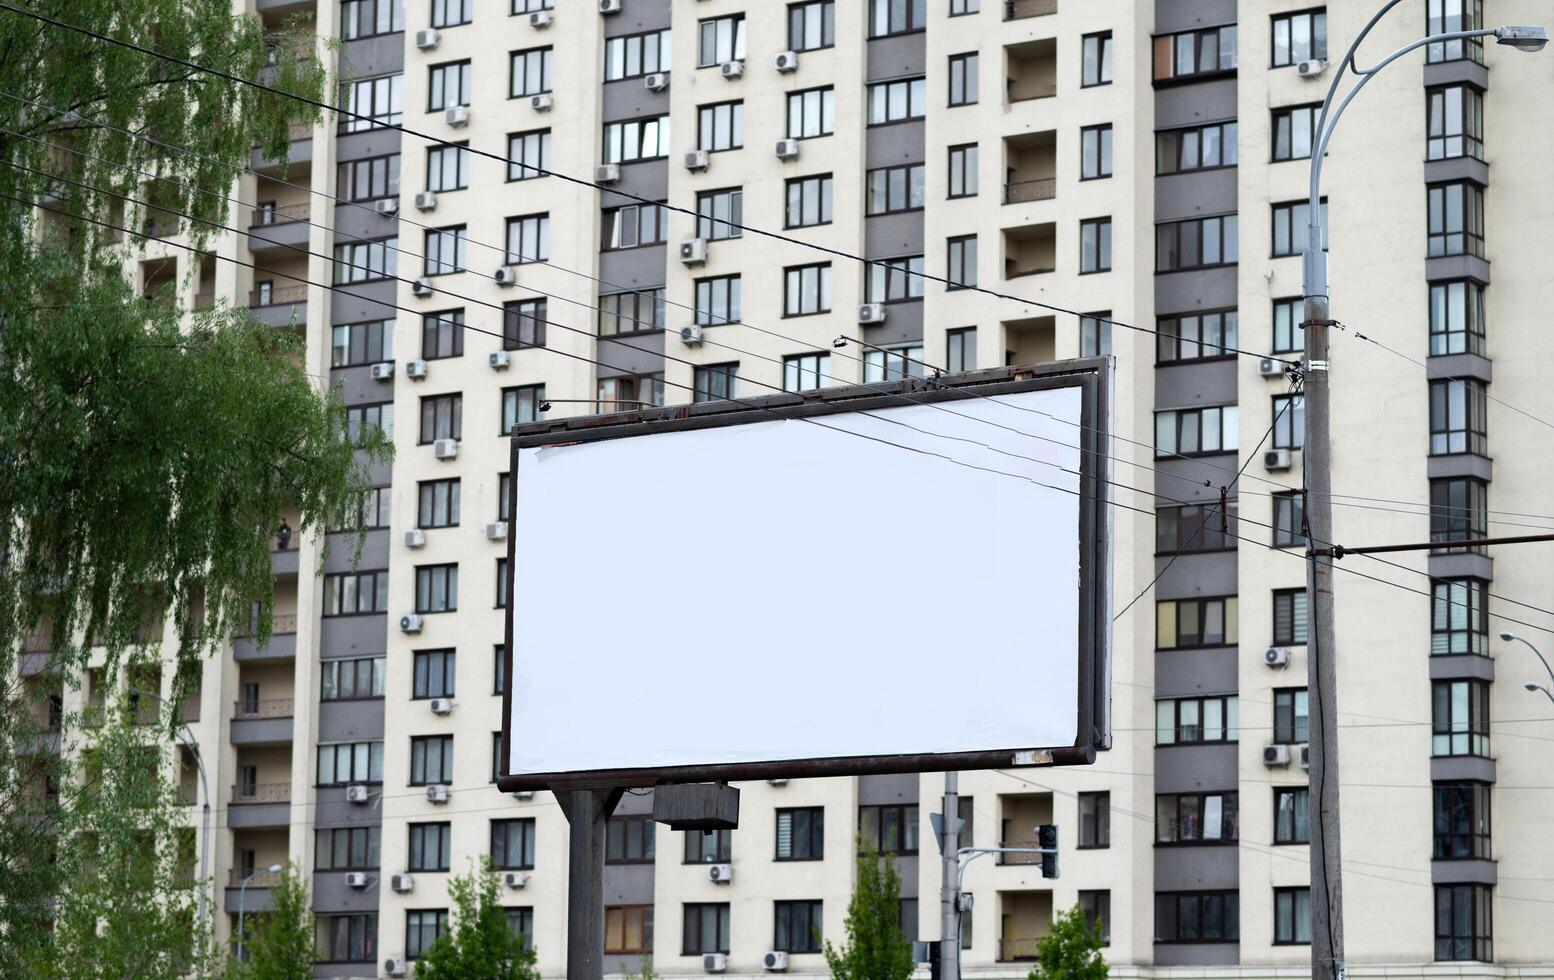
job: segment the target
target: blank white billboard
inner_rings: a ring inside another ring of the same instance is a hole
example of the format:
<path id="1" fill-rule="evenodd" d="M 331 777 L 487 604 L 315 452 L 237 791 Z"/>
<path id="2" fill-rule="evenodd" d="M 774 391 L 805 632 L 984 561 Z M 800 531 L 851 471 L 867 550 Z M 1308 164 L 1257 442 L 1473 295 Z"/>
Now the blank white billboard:
<path id="1" fill-rule="evenodd" d="M 993 396 L 774 420 L 758 411 L 736 412 L 736 424 L 519 449 L 514 519 L 513 642 L 508 772 L 556 774 L 971 752 L 1074 745 L 1081 733 L 1084 628 L 1094 628 L 1081 613 L 1081 387 L 1063 386 Z"/>

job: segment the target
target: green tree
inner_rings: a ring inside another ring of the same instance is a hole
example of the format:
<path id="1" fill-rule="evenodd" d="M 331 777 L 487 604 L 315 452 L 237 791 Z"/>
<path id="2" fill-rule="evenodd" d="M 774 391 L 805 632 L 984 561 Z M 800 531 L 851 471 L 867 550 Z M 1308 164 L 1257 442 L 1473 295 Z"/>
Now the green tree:
<path id="1" fill-rule="evenodd" d="M 1082 909 L 1077 904 L 1067 911 L 1061 912 L 1054 917 L 1051 932 L 1039 940 L 1037 947 L 1037 964 L 1029 973 L 1029 980 L 1104 980 L 1108 975 L 1108 967 L 1101 954 L 1102 942 L 1098 931 L 1089 924 Z"/>
<path id="2" fill-rule="evenodd" d="M 472 871 L 451 878 L 448 888 L 454 904 L 451 927 L 416 962 L 416 977 L 420 980 L 539 980 L 534 951 L 526 947 L 526 938 L 509 927 L 505 909 L 500 905 L 502 883 L 487 858 L 482 857 Z"/>
<path id="3" fill-rule="evenodd" d="M 892 856 L 882 857 L 860 840 L 857 861 L 857 877 L 845 920 L 846 944 L 839 950 L 828 941 L 825 945 L 825 957 L 835 980 L 905 980 L 913 973 L 915 965 L 910 944 L 903 936 L 900 924 L 900 877 Z"/>
<path id="4" fill-rule="evenodd" d="M 309 899 L 307 885 L 298 869 L 288 864 L 277 883 L 270 888 L 271 908 L 258 916 L 250 912 L 246 917 L 244 944 L 248 962 L 235 964 L 228 974 L 235 980 L 313 980 L 315 960 L 314 918 Z"/>

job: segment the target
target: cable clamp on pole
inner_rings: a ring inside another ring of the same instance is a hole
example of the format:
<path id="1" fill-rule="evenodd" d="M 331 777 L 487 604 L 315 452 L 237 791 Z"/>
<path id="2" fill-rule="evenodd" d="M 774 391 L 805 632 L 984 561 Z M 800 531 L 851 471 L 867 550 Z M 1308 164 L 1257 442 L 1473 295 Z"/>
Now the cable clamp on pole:
<path id="1" fill-rule="evenodd" d="M 1306 367 L 1306 372 L 1327 372 L 1329 367 L 1329 361 L 1325 360 L 1312 360 L 1307 362 Z"/>
<path id="2" fill-rule="evenodd" d="M 1341 560 L 1347 553 L 1345 548 L 1341 545 L 1334 545 L 1330 547 L 1308 549 L 1307 555 L 1313 557 L 1327 557 L 1336 560 Z"/>

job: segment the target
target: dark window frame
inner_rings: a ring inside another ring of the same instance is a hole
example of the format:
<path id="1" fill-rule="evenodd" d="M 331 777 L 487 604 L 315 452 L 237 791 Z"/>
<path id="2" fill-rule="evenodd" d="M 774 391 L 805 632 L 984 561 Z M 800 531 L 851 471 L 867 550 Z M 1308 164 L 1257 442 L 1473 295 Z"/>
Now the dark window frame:
<path id="1" fill-rule="evenodd" d="M 1328 51 L 1326 24 L 1326 6 L 1319 6 L 1301 10 L 1275 13 L 1270 16 L 1270 68 L 1292 67 L 1308 60 L 1327 61 Z M 1294 22 L 1302 17 L 1309 20 L 1307 34 L 1310 58 L 1296 58 Z M 1284 60 L 1280 60 L 1279 29 L 1281 21 L 1286 25 L 1285 35 L 1287 39 Z"/>
<path id="2" fill-rule="evenodd" d="M 1274 927 L 1272 946 L 1311 945 L 1310 900 L 1310 886 L 1282 886 L 1273 888 Z M 1307 917 L 1303 923 L 1300 918 L 1300 897 L 1305 896 Z M 1304 928 L 1305 938 L 1300 938 Z"/>
<path id="3" fill-rule="evenodd" d="M 1309 822 L 1309 786 L 1274 786 L 1273 818 L 1274 824 L 1271 839 L 1272 845 L 1305 845 L 1310 843 Z M 1291 799 L 1288 808 L 1282 801 L 1286 798 Z M 1288 814 L 1288 822 L 1283 818 Z"/>
<path id="4" fill-rule="evenodd" d="M 438 648 L 412 651 L 412 701 L 454 697 L 456 690 L 457 653 L 455 648 Z M 433 674 L 434 668 L 440 676 L 434 685 Z"/>
<path id="5" fill-rule="evenodd" d="M 821 861 L 825 858 L 824 837 L 824 806 L 805 806 L 801 807 L 780 807 L 776 809 L 774 821 L 774 861 L 783 863 L 796 862 Z M 788 821 L 789 854 L 785 856 L 782 851 L 782 835 L 781 826 L 785 817 Z M 798 826 L 800 815 L 805 819 L 803 836 L 807 839 L 802 847 L 795 846 L 801 835 Z"/>
<path id="6" fill-rule="evenodd" d="M 410 772 L 408 786 L 449 785 L 453 784 L 453 757 L 454 737 L 451 733 L 430 735 L 410 736 Z M 428 752 L 435 742 L 438 747 L 440 773 L 431 773 Z M 416 757 L 419 751 L 421 757 L 418 764 Z"/>
<path id="7" fill-rule="evenodd" d="M 1154 941 L 1156 945 L 1187 944 L 1215 944 L 1239 942 L 1239 891 L 1232 889 L 1204 890 L 1157 892 L 1155 896 L 1155 932 Z M 1198 925 L 1197 935 L 1182 935 L 1181 925 L 1183 918 L 1189 918 Z M 1206 936 L 1211 911 L 1216 913 L 1219 921 L 1218 935 Z M 1166 937 L 1162 913 L 1170 902 L 1171 935 Z M 1196 907 L 1192 916 L 1185 917 L 1180 914 L 1182 908 L 1189 903 Z"/>
<path id="8" fill-rule="evenodd" d="M 408 840 L 406 871 L 433 873 L 449 871 L 451 864 L 451 821 L 433 821 L 429 822 L 412 822 L 407 825 Z M 433 853 L 435 859 L 428 864 L 426 858 L 429 851 Z"/>
<path id="9" fill-rule="evenodd" d="M 822 952 L 823 901 L 819 899 L 790 899 L 774 901 L 773 950 L 783 951 L 793 954 L 813 954 Z M 803 930 L 802 941 L 796 934 L 796 930 Z"/>

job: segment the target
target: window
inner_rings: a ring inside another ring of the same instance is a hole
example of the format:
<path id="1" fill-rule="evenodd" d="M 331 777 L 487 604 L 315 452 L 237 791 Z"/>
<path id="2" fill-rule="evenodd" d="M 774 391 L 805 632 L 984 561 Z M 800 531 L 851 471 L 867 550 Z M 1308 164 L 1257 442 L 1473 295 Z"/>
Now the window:
<path id="1" fill-rule="evenodd" d="M 454 696 L 455 691 L 456 653 L 451 648 L 443 650 L 415 651 L 413 655 L 413 699 L 425 699 Z"/>
<path id="2" fill-rule="evenodd" d="M 321 683 L 321 701 L 338 701 L 383 698 L 386 658 L 381 656 L 340 660 L 325 660 L 320 663 Z"/>
<path id="3" fill-rule="evenodd" d="M 1434 827 L 1433 859 L 1491 859 L 1491 784 L 1478 782 L 1436 783 L 1433 789 Z"/>
<path id="4" fill-rule="evenodd" d="M 742 148 L 744 136 L 744 114 L 742 100 L 700 106 L 698 112 L 698 149 L 710 152 L 718 152 Z"/>
<path id="5" fill-rule="evenodd" d="M 319 744 L 317 755 L 317 786 L 322 787 L 338 786 L 354 783 L 381 783 L 383 770 L 383 744 L 380 740 Z"/>
<path id="6" fill-rule="evenodd" d="M 553 9 L 554 0 L 511 0 L 511 13 L 515 15 L 524 14 Z"/>
<path id="7" fill-rule="evenodd" d="M 835 125 L 834 88 L 828 86 L 789 93 L 786 102 L 786 134 L 789 139 L 807 139 L 833 134 Z"/>
<path id="8" fill-rule="evenodd" d="M 470 23 L 473 19 L 474 7 L 474 0 L 433 0 L 431 26 L 437 28 L 451 27 Z"/>
<path id="9" fill-rule="evenodd" d="M 427 360 L 461 356 L 463 352 L 462 343 L 466 312 L 462 309 L 425 314 L 423 318 L 421 357 Z"/>
<path id="10" fill-rule="evenodd" d="M 403 31 L 403 5 L 401 0 L 341 0 L 341 40 L 354 40 Z"/>
<path id="11" fill-rule="evenodd" d="M 467 267 L 467 226 L 460 225 L 445 228 L 426 230 L 425 235 L 424 276 L 435 276 L 464 271 Z"/>
<path id="12" fill-rule="evenodd" d="M 1272 495 L 1273 509 L 1273 547 L 1305 546 L 1306 541 L 1304 530 L 1304 499 L 1298 492 L 1276 493 Z"/>
<path id="13" fill-rule="evenodd" d="M 506 657 L 505 644 L 496 644 L 493 648 L 493 695 L 504 695 L 506 686 Z"/>
<path id="14" fill-rule="evenodd" d="M 1274 888 L 1274 945 L 1302 945 L 1311 943 L 1310 920 L 1310 887 L 1300 887 Z"/>
<path id="15" fill-rule="evenodd" d="M 1327 60 L 1327 30 L 1325 9 L 1318 9 L 1273 16 L 1272 21 L 1272 68 L 1287 67 L 1311 60 Z"/>
<path id="16" fill-rule="evenodd" d="M 503 350 L 509 350 L 545 346 L 548 309 L 547 300 L 542 298 L 506 302 L 503 306 L 503 321 L 504 325 Z"/>
<path id="17" fill-rule="evenodd" d="M 947 361 L 946 366 L 949 373 L 958 373 L 977 369 L 976 345 L 976 327 L 966 327 L 948 330 L 946 335 L 947 341 Z"/>
<path id="18" fill-rule="evenodd" d="M 965 53 L 949 57 L 949 92 L 948 103 L 951 108 L 978 103 L 978 74 L 979 58 L 977 52 Z"/>
<path id="19" fill-rule="evenodd" d="M 548 214 L 535 214 L 510 218 L 506 222 L 507 260 L 509 264 L 524 264 L 549 261 L 550 222 Z"/>
<path id="20" fill-rule="evenodd" d="M 951 237 L 947 241 L 947 277 L 950 281 L 947 288 L 951 290 L 977 286 L 977 235 Z"/>
<path id="21" fill-rule="evenodd" d="M 924 204 L 924 164 L 913 164 L 869 170 L 866 176 L 866 213 L 870 216 L 921 209 Z"/>
<path id="22" fill-rule="evenodd" d="M 871 84 L 867 86 L 868 124 L 873 126 L 924 118 L 926 105 L 926 80 L 919 77 Z"/>
<path id="23" fill-rule="evenodd" d="M 503 389 L 502 398 L 502 419 L 499 435 L 509 435 L 515 425 L 537 421 L 541 415 L 539 405 L 544 402 L 544 385 L 530 385 Z"/>
<path id="24" fill-rule="evenodd" d="M 727 953 L 729 949 L 730 904 L 726 903 L 686 903 L 683 907 L 684 911 L 682 955 L 695 955 L 720 952 Z"/>
<path id="25" fill-rule="evenodd" d="M 916 943 L 919 933 L 919 913 L 918 900 L 914 898 L 900 899 L 899 924 L 903 941 Z"/>
<path id="26" fill-rule="evenodd" d="M 829 353 L 809 353 L 785 356 L 783 360 L 784 374 L 784 391 L 795 392 L 817 389 L 828 385 L 831 381 L 829 374 Z"/>
<path id="27" fill-rule="evenodd" d="M 1233 550 L 1237 545 L 1236 530 L 1237 507 L 1232 501 L 1224 509 L 1217 504 L 1201 505 L 1197 504 L 1165 506 L 1159 507 L 1156 512 L 1156 555 L 1168 555 Z"/>
<path id="28" fill-rule="evenodd" d="M 601 336 L 621 335 L 663 330 L 665 318 L 665 303 L 663 288 L 654 288 L 628 292 L 600 295 L 599 332 Z"/>
<path id="29" fill-rule="evenodd" d="M 1484 230 L 1483 189 L 1477 184 L 1465 180 L 1446 184 L 1431 185 L 1428 189 L 1429 235 L 1428 242 L 1428 256 L 1433 257 L 1452 255 L 1471 255 L 1482 257 L 1484 252 Z"/>
<path id="30" fill-rule="evenodd" d="M 509 134 L 507 148 L 507 181 L 531 179 L 544 176 L 551 166 L 551 131 L 547 129 Z"/>
<path id="31" fill-rule="evenodd" d="M 332 344 L 331 367 L 347 367 L 376 363 L 393 359 L 393 320 L 380 320 L 360 323 L 336 325 L 332 327 Z"/>
<path id="32" fill-rule="evenodd" d="M 731 275 L 699 279 L 695 281 L 695 323 L 702 325 L 720 325 L 739 321 L 741 317 L 741 279 L 739 275 Z"/>
<path id="33" fill-rule="evenodd" d="M 1168 699 L 1159 700 L 1156 704 L 1156 745 L 1162 745 L 1225 742 L 1238 740 L 1238 698 L 1232 695 L 1219 697 Z"/>
<path id="34" fill-rule="evenodd" d="M 1308 692 L 1304 687 L 1274 690 L 1274 711 L 1273 742 L 1280 744 L 1296 744 L 1309 742 Z"/>
<path id="35" fill-rule="evenodd" d="M 1436 907 L 1435 924 L 1435 959 L 1439 961 L 1477 960 L 1487 962 L 1493 960 L 1492 941 L 1492 892 L 1488 885 L 1436 885 L 1435 890 Z"/>
<path id="36" fill-rule="evenodd" d="M 1485 286 L 1471 279 L 1430 283 L 1430 356 L 1437 356 L 1461 353 L 1483 354 L 1485 349 Z"/>
<path id="37" fill-rule="evenodd" d="M 926 26 L 926 0 L 869 0 L 869 38 L 876 38 L 924 30 Z"/>
<path id="38" fill-rule="evenodd" d="M 980 0 L 950 0 L 950 16 L 953 17 L 975 14 L 980 12 Z"/>
<path id="39" fill-rule="evenodd" d="M 1484 156 L 1483 143 L 1483 116 L 1482 93 L 1476 88 L 1464 83 L 1427 89 L 1428 116 L 1427 160 L 1467 157 L 1482 160 Z"/>
<path id="40" fill-rule="evenodd" d="M 668 116 L 605 123 L 603 138 L 603 163 L 623 163 L 664 158 L 668 152 L 670 134 Z"/>
<path id="41" fill-rule="evenodd" d="M 596 388 L 596 410 L 601 413 L 636 410 L 640 408 L 662 406 L 664 402 L 664 385 L 662 372 L 637 375 L 619 376 L 599 379 Z"/>
<path id="42" fill-rule="evenodd" d="M 891 303 L 921 298 L 923 294 L 923 257 L 919 255 L 879 260 L 871 260 L 866 272 L 865 303 Z"/>
<path id="43" fill-rule="evenodd" d="M 456 478 L 422 481 L 418 484 L 418 527 L 426 529 L 459 525 L 460 497 L 460 480 Z"/>
<path id="44" fill-rule="evenodd" d="M 831 223 L 833 206 L 833 176 L 828 174 L 788 179 L 786 184 L 785 228 L 797 228 Z"/>
<path id="45" fill-rule="evenodd" d="M 697 197 L 697 237 L 712 240 L 720 240 L 741 237 L 742 211 L 742 190 L 737 187 L 699 193 Z"/>
<path id="46" fill-rule="evenodd" d="M 451 106 L 468 106 L 471 100 L 471 61 L 467 60 L 436 65 L 429 67 L 428 94 L 428 112 L 441 111 Z"/>
<path id="47" fill-rule="evenodd" d="M 1081 128 L 1081 161 L 1080 176 L 1081 180 L 1090 180 L 1111 177 L 1113 173 L 1113 128 L 1111 124 L 1095 125 Z"/>
<path id="48" fill-rule="evenodd" d="M 948 188 L 947 197 L 952 199 L 976 196 L 979 191 L 978 169 L 979 155 L 978 145 L 974 143 L 949 147 Z M 922 175 L 922 168 L 919 164 L 917 168 L 920 186 Z"/>
<path id="49" fill-rule="evenodd" d="M 405 954 L 407 959 L 416 959 L 422 955 L 447 931 L 449 923 L 449 913 L 445 908 L 435 910 L 417 910 L 407 911 L 406 916 Z"/>
<path id="50" fill-rule="evenodd" d="M 385 612 L 387 606 L 388 590 L 388 572 L 384 570 L 348 573 L 330 574 L 324 576 L 324 608 L 321 616 L 325 617 Z"/>
<path id="51" fill-rule="evenodd" d="M 1309 844 L 1309 791 L 1307 787 L 1274 787 L 1274 829 L 1272 843 L 1277 844 Z"/>
<path id="52" fill-rule="evenodd" d="M 667 213 L 661 205 L 632 204 L 602 210 L 601 251 L 612 251 L 665 243 L 667 229 Z"/>
<path id="53" fill-rule="evenodd" d="M 454 563 L 416 566 L 416 587 L 415 612 L 424 614 L 456 611 L 458 606 L 458 565 Z"/>
<path id="54" fill-rule="evenodd" d="M 553 63 L 553 49 L 549 46 L 513 52 L 510 57 L 510 98 L 526 97 L 552 91 Z"/>
<path id="55" fill-rule="evenodd" d="M 831 312 L 831 263 L 820 263 L 784 269 L 784 316 L 789 317 Z"/>
<path id="56" fill-rule="evenodd" d="M 1234 844 L 1238 839 L 1238 794 L 1234 792 L 1210 793 L 1163 794 L 1157 796 L 1156 815 L 1156 845 L 1195 844 Z"/>
<path id="57" fill-rule="evenodd" d="M 920 378 L 924 376 L 925 366 L 922 360 L 923 350 L 921 345 L 908 345 L 864 351 L 864 383 L 877 383 L 900 380 L 907 378 Z"/>
<path id="58" fill-rule="evenodd" d="M 491 756 L 492 760 L 489 783 L 495 784 L 501 776 L 504 755 L 502 733 L 498 731 L 492 733 L 492 751 Z"/>
<path id="59" fill-rule="evenodd" d="M 1487 483 L 1470 477 L 1430 480 L 1431 514 L 1431 542 L 1446 542 L 1479 539 L 1487 537 Z"/>
<path id="60" fill-rule="evenodd" d="M 908 855 L 918 853 L 918 828 L 919 818 L 918 805 L 871 805 L 859 807 L 859 834 L 864 842 L 880 854 Z"/>
<path id="61" fill-rule="evenodd" d="M 1238 215 L 1231 214 L 1217 217 L 1196 218 L 1157 225 L 1157 273 L 1209 267 L 1236 263 L 1238 256 Z"/>
<path id="62" fill-rule="evenodd" d="M 1303 353 L 1305 348 L 1304 313 L 1304 302 L 1302 298 L 1274 299 L 1272 314 L 1273 335 L 1272 340 L 1272 353 Z"/>
<path id="63" fill-rule="evenodd" d="M 1170 410 L 1156 413 L 1156 457 L 1203 455 L 1236 451 L 1238 440 L 1238 405 L 1227 405 L 1213 408 Z"/>
<path id="64" fill-rule="evenodd" d="M 1223 122 L 1163 131 L 1156 133 L 1156 163 L 1158 176 L 1236 166 L 1238 162 L 1237 143 L 1237 123 L 1233 121 Z"/>
<path id="65" fill-rule="evenodd" d="M 697 68 L 717 66 L 732 61 L 745 60 L 745 18 L 742 14 L 700 20 L 698 25 L 699 41 Z"/>
<path id="66" fill-rule="evenodd" d="M 349 441 L 358 445 L 363 444 L 367 435 L 366 428 L 371 427 L 380 429 L 385 439 L 391 440 L 393 436 L 393 403 L 378 403 L 374 404 L 352 406 L 346 409 L 346 430 Z"/>
<path id="67" fill-rule="evenodd" d="M 1156 84 L 1211 76 L 1236 70 L 1237 27 L 1233 24 L 1204 30 L 1197 30 L 1155 37 L 1153 48 L 1153 79 Z"/>
<path id="68" fill-rule="evenodd" d="M 1272 257 L 1278 257 L 1303 255 L 1309 241 L 1310 211 L 1309 200 L 1272 205 Z M 1327 251 L 1329 231 L 1327 202 L 1324 198 L 1321 202 L 1321 217 L 1323 240 L 1322 245 L 1323 251 Z"/>
<path id="69" fill-rule="evenodd" d="M 1448 655 L 1469 654 L 1488 656 L 1487 582 L 1480 579 L 1453 579 L 1432 581 L 1432 655 Z"/>
<path id="70" fill-rule="evenodd" d="M 651 863 L 655 857 L 655 824 L 650 814 L 612 816 L 607 823 L 606 848 L 606 862 L 612 864 L 630 864 Z"/>
<path id="71" fill-rule="evenodd" d="M 788 49 L 797 52 L 832 47 L 835 42 L 835 0 L 813 0 L 815 1 L 790 4 L 788 8 Z"/>
<path id="72" fill-rule="evenodd" d="M 1273 594 L 1274 623 L 1273 628 L 1273 643 L 1277 645 L 1303 645 L 1307 643 L 1307 593 L 1304 588 L 1275 590 Z M 1293 741 L 1306 741 L 1302 738 Z"/>
<path id="73" fill-rule="evenodd" d="M 820 807 L 780 808 L 776 810 L 776 844 L 774 861 L 801 861 L 822 860 L 824 856 L 824 810 Z"/>
<path id="74" fill-rule="evenodd" d="M 1110 217 L 1083 220 L 1080 223 L 1080 242 L 1081 246 L 1080 269 L 1081 274 L 1111 271 L 1111 242 L 1112 222 Z"/>
<path id="75" fill-rule="evenodd" d="M 730 363 L 699 366 L 694 369 L 693 386 L 693 402 L 699 402 L 730 399 L 734 397 L 736 375 L 738 363 Z"/>
<path id="76" fill-rule="evenodd" d="M 403 73 L 395 73 L 373 78 L 354 80 L 346 84 L 344 99 L 346 112 L 342 113 L 341 128 L 344 133 L 364 132 L 385 126 L 402 124 L 403 118 Z"/>
<path id="77" fill-rule="evenodd" d="M 409 850 L 407 871 L 442 872 L 449 870 L 451 849 L 451 824 L 446 822 L 433 823 L 413 823 L 409 825 Z"/>
<path id="78" fill-rule="evenodd" d="M 644 33 L 606 38 L 604 50 L 604 81 L 609 82 L 640 77 L 651 73 L 666 72 L 671 69 L 672 57 L 671 30 L 666 29 Z"/>
<path id="79" fill-rule="evenodd" d="M 1231 942 L 1239 941 L 1239 897 L 1236 891 L 1210 891 L 1206 892 L 1160 892 L 1155 896 L 1155 942 L 1160 944 Z"/>
<path id="80" fill-rule="evenodd" d="M 376 870 L 380 865 L 380 828 L 376 826 L 351 828 L 319 829 L 315 831 L 315 871 Z"/>
<path id="81" fill-rule="evenodd" d="M 1220 598 L 1200 598 L 1157 601 L 1157 650 L 1235 645 L 1238 641 L 1238 599 L 1233 596 Z"/>
<path id="82" fill-rule="evenodd" d="M 1161 365 L 1234 356 L 1229 349 L 1238 346 L 1238 317 L 1235 309 L 1178 314 L 1160 317 L 1157 322 L 1157 363 Z"/>
<path id="83" fill-rule="evenodd" d="M 419 443 L 425 445 L 440 439 L 460 439 L 462 434 L 462 395 L 457 393 L 433 396 L 426 396 L 421 399 L 421 422 Z"/>
<path id="84" fill-rule="evenodd" d="M 640 953 L 644 955 L 653 951 L 653 905 L 621 905 L 605 907 L 605 925 L 604 952 L 626 954 Z"/>
<path id="85" fill-rule="evenodd" d="M 1109 31 L 1084 36 L 1082 40 L 1082 87 L 1090 87 L 1109 84 L 1113 81 L 1113 36 Z"/>
<path id="86" fill-rule="evenodd" d="M 341 163 L 338 167 L 338 194 L 341 199 L 352 202 L 365 202 L 399 197 L 400 155 L 396 154 Z"/>
<path id="87" fill-rule="evenodd" d="M 1486 437 L 1487 395 L 1482 382 L 1469 379 L 1436 381 L 1430 382 L 1430 454 L 1435 455 L 1466 453 L 1486 455 Z"/>
<path id="88" fill-rule="evenodd" d="M 1481 29 L 1483 25 L 1481 0 L 1427 0 L 1427 29 L 1424 36 Z M 1467 59 L 1483 64 L 1482 38 L 1469 38 L 1432 43 L 1426 47 L 1427 63 Z"/>
<path id="89" fill-rule="evenodd" d="M 1110 908 L 1110 890 L 1079 890 L 1078 895 L 1078 903 L 1088 927 L 1097 934 L 1103 947 L 1109 946 Z"/>
<path id="90" fill-rule="evenodd" d="M 1079 834 L 1078 847 L 1082 849 L 1110 848 L 1110 792 L 1101 792 L 1082 792 L 1077 794 L 1079 822 Z"/>
<path id="91" fill-rule="evenodd" d="M 319 963 L 377 962 L 377 913 L 319 913 L 315 920 L 315 954 Z M 398 7 L 398 3 L 383 0 L 384 6 Z"/>
<path id="92" fill-rule="evenodd" d="M 1272 157 L 1273 162 L 1307 159 L 1312 155 L 1316 120 L 1320 110 L 1320 104 L 1272 109 L 1272 132 L 1273 136 Z"/>
<path id="93" fill-rule="evenodd" d="M 1274 417 L 1272 443 L 1273 448 L 1298 449 L 1302 447 L 1305 428 L 1303 395 L 1294 394 L 1275 396 L 1272 400 L 1272 408 Z"/>
<path id="94" fill-rule="evenodd" d="M 1432 751 L 1434 756 L 1488 756 L 1490 748 L 1489 721 L 1489 688 L 1485 682 L 1473 680 L 1437 681 L 1432 684 L 1432 724 L 1433 736 Z"/>
<path id="95" fill-rule="evenodd" d="M 411 754 L 410 785 L 451 784 L 453 777 L 453 735 L 437 735 L 433 736 L 419 736 L 411 738 Z"/>
<path id="96" fill-rule="evenodd" d="M 470 158 L 466 142 L 453 146 L 436 146 L 428 149 L 427 162 L 427 190 L 434 192 L 445 192 L 468 188 Z"/>
<path id="97" fill-rule="evenodd" d="M 398 256 L 397 239 L 392 237 L 382 240 L 335 245 L 333 272 L 334 284 L 350 284 L 374 281 L 396 277 Z"/>
<path id="98" fill-rule="evenodd" d="M 694 830 L 685 832 L 684 843 L 684 863 L 691 864 L 728 863 L 731 859 L 732 830 L 722 829 L 720 830 Z"/>
<path id="99" fill-rule="evenodd" d="M 497 869 L 508 870 L 521 870 L 532 869 L 535 864 L 535 837 L 536 823 L 534 817 L 513 819 L 492 819 L 491 824 L 491 835 L 490 852 L 492 865 Z"/>
<path id="100" fill-rule="evenodd" d="M 798 901 L 778 901 L 774 903 L 775 919 L 773 949 L 793 953 L 819 953 L 822 948 L 822 902 L 818 900 L 802 900 Z"/>

